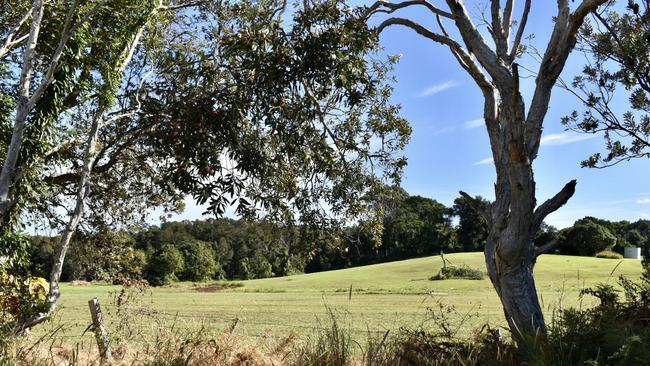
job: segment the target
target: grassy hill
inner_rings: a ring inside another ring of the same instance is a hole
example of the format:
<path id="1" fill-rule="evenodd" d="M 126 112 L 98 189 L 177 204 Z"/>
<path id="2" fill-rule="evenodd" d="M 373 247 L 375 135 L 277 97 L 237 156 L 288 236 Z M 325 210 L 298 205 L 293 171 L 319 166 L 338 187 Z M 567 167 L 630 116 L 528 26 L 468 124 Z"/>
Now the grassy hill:
<path id="1" fill-rule="evenodd" d="M 499 301 L 488 279 L 429 281 L 430 277 L 440 270 L 442 263 L 438 256 L 400 261 L 334 271 L 238 282 L 238 287 L 226 288 L 226 283 L 180 283 L 167 287 L 151 289 L 136 300 L 127 301 L 120 316 L 114 304 L 120 290 L 119 286 L 101 285 L 63 285 L 60 315 L 49 327 L 61 326 L 71 340 L 77 340 L 89 323 L 87 301 L 94 296 L 99 298 L 107 314 L 109 329 L 118 329 L 126 324 L 140 332 L 142 337 L 153 337 L 164 328 L 195 328 L 201 326 L 214 331 L 226 328 L 238 318 L 238 335 L 252 339 L 287 335 L 293 331 L 308 333 L 320 327 L 326 319 L 327 307 L 333 309 L 346 325 L 360 333 L 368 331 L 382 332 L 387 329 L 424 324 L 428 321 L 428 308 L 441 304 L 454 305 L 461 316 L 472 313 L 477 314 L 468 325 L 485 323 L 500 324 L 504 321 Z M 601 282 L 615 283 L 620 274 L 636 279 L 642 270 L 639 261 L 545 255 L 539 258 L 535 274 L 538 288 L 545 312 L 550 315 L 559 306 L 590 306 L 594 299 L 579 300 L 579 290 Z M 483 253 L 459 253 L 445 256 L 452 264 L 484 269 Z M 37 330 L 44 333 L 47 326 Z M 352 295 L 348 294 L 352 285 Z"/>

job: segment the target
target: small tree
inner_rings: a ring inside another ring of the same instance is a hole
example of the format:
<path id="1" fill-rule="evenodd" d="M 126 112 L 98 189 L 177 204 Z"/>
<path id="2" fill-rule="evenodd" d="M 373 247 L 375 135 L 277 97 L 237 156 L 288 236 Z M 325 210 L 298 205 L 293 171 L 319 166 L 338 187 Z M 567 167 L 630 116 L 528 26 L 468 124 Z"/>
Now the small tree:
<path id="1" fill-rule="evenodd" d="M 458 242 L 464 251 L 482 251 L 485 245 L 488 233 L 487 225 L 484 220 L 474 208 L 473 204 L 480 203 L 486 209 L 489 205 L 489 201 L 480 196 L 476 196 L 473 203 L 461 196 L 455 199 L 452 209 L 453 215 L 459 217 L 459 223 L 456 232 Z"/>
<path id="2" fill-rule="evenodd" d="M 146 276 L 148 281 L 153 285 L 165 285 L 177 279 L 177 274 L 181 274 L 185 267 L 185 262 L 182 254 L 174 245 L 166 245 L 161 249 L 155 252 L 150 256 L 146 270 Z"/>
<path id="3" fill-rule="evenodd" d="M 215 258 L 214 253 L 209 244 L 197 240 L 185 245 L 183 252 L 184 256 L 185 268 L 183 275 L 183 279 L 194 281 L 204 281 L 212 279 L 219 270 L 219 266 Z"/>
<path id="4" fill-rule="evenodd" d="M 612 248 L 616 243 L 616 236 L 610 232 L 607 228 L 595 222 L 588 220 L 584 220 L 577 223 L 566 231 L 561 246 L 562 250 L 567 254 L 571 254 L 583 256 L 592 256 L 601 251 Z"/>
<path id="5" fill-rule="evenodd" d="M 250 278 L 264 278 L 273 277 L 274 275 L 271 264 L 261 251 L 256 251 L 253 255 L 248 263 L 251 276 Z"/>

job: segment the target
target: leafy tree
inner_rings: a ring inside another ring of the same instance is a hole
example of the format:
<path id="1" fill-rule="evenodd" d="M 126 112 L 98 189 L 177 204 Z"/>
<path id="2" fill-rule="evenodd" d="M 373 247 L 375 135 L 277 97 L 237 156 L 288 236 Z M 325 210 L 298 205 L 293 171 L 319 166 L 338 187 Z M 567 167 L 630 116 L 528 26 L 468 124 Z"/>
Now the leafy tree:
<path id="1" fill-rule="evenodd" d="M 603 132 L 607 154 L 596 153 L 581 163 L 587 167 L 605 167 L 636 158 L 650 158 L 650 3 L 646 0 L 637 1 L 629 0 L 626 10 L 620 13 L 610 9 L 594 14 L 595 24 L 587 24 L 581 29 L 580 42 L 589 58 L 589 63 L 584 67 L 582 75 L 576 76 L 570 89 L 582 101 L 587 110 L 580 114 L 576 111 L 563 119 L 563 123 L 573 130 L 588 133 Z M 628 94 L 629 110 L 619 115 L 613 107 L 619 93 Z"/>
<path id="2" fill-rule="evenodd" d="M 616 244 L 616 236 L 608 229 L 604 226 L 590 220 L 582 220 L 566 231 L 560 247 L 563 253 L 568 254 L 586 256 L 593 256 L 597 253 L 604 250 L 609 249 Z"/>
<path id="3" fill-rule="evenodd" d="M 543 223 L 540 227 L 535 236 L 534 242 L 537 247 L 542 247 L 546 246 L 551 248 L 555 248 L 560 238 L 560 234 L 558 230 L 554 226 Z"/>
<path id="4" fill-rule="evenodd" d="M 458 243 L 464 251 L 476 251 L 483 250 L 486 242 L 488 229 L 484 220 L 474 208 L 472 203 L 469 202 L 462 196 L 455 199 L 452 209 L 453 215 L 459 217 L 459 223 L 456 232 Z M 490 202 L 480 196 L 476 196 L 474 202 L 482 204 L 484 208 L 488 206 Z"/>
<path id="5" fill-rule="evenodd" d="M 447 210 L 445 206 L 431 199 L 419 196 L 407 196 L 400 204 L 391 217 L 384 220 L 384 230 L 383 243 L 390 259 L 397 259 L 432 254 L 448 248 L 450 243 L 449 231 L 443 231 L 444 227 L 451 228 L 450 221 L 446 214 Z"/>
<path id="6" fill-rule="evenodd" d="M 632 246 L 635 247 L 639 247 L 643 245 L 646 239 L 638 230 L 630 230 L 627 234 L 625 238 L 628 243 Z"/>
<path id="7" fill-rule="evenodd" d="M 248 263 L 249 267 L 250 274 L 250 278 L 265 278 L 274 276 L 271 263 L 269 261 L 260 251 L 256 251 L 250 259 Z"/>
<path id="8" fill-rule="evenodd" d="M 161 249 L 155 252 L 149 259 L 146 271 L 146 278 L 152 285 L 163 285 L 168 284 L 177 278 L 176 275 L 181 273 L 185 268 L 185 262 L 182 254 L 174 245 L 166 245 Z"/>
<path id="9" fill-rule="evenodd" d="M 183 197 L 190 195 L 219 215 L 231 204 L 242 216 L 267 215 L 271 218 L 330 226 L 365 210 L 360 197 L 369 189 L 388 180 L 398 181 L 406 160 L 397 154 L 409 138 L 410 127 L 398 114 L 399 108 L 389 103 L 391 89 L 387 82 L 393 60 L 379 59 L 376 36 L 352 9 L 337 1 L 306 2 L 293 9 L 291 21 L 283 20 L 287 2 L 242 2 L 231 4 L 211 2 L 162 2 L 118 0 L 58 3 L 45 7 L 42 0 L 33 0 L 23 14 L 29 35 L 24 47 L 12 48 L 13 56 L 2 58 L 2 69 L 23 69 L 22 78 L 10 73 L 9 88 L 15 97 L 4 105 L 13 119 L 2 118 L 4 163 L 0 176 L 0 214 L 7 243 L 22 243 L 10 238 L 18 228 L 18 220 L 28 214 L 37 221 L 61 230 L 50 278 L 49 311 L 26 320 L 16 329 L 42 322 L 53 311 L 60 294 L 58 284 L 70 242 L 80 224 L 122 226 L 154 207 L 177 210 Z M 378 139 L 384 142 L 379 147 L 372 142 Z"/>
<path id="10" fill-rule="evenodd" d="M 185 270 L 183 274 L 183 279 L 194 281 L 204 281 L 212 279 L 218 271 L 219 267 L 218 263 L 215 259 L 214 253 L 211 248 L 207 243 L 200 241 L 193 241 L 185 246 L 183 252 L 184 256 Z"/>
<path id="11" fill-rule="evenodd" d="M 533 161 L 537 158 L 544 120 L 550 104 L 552 90 L 562 71 L 566 61 L 576 44 L 579 30 L 588 16 L 608 0 L 582 0 L 572 7 L 568 0 L 558 0 L 557 13 L 548 43 L 538 66 L 527 65 L 527 69 L 534 69 L 536 76 L 534 89 L 528 107 L 520 90 L 520 77 L 517 59 L 525 50 L 521 42 L 530 13 L 532 0 L 525 1 L 520 21 L 513 21 L 514 0 L 490 0 L 485 13 L 476 24 L 463 0 L 446 0 L 446 7 L 437 6 L 427 1 L 408 1 L 393 3 L 381 0 L 368 7 L 367 17 L 377 14 L 390 14 L 377 27 L 378 33 L 396 25 L 409 28 L 429 40 L 447 48 L 480 89 L 484 98 L 484 117 L 496 170 L 495 201 L 486 210 L 478 202 L 474 205 L 486 221 L 489 232 L 485 249 L 487 271 L 504 308 L 507 321 L 515 336 L 546 333 L 546 326 L 534 282 L 533 271 L 537 256 L 543 252 L 542 248 L 536 248 L 533 242 L 534 236 L 544 219 L 567 202 L 575 192 L 576 181 L 569 182 L 553 197 L 538 205 L 535 195 L 536 186 L 533 174 Z M 400 9 L 418 7 L 437 20 L 437 29 L 429 28 L 411 19 L 391 15 Z M 488 31 L 481 31 L 478 24 L 487 25 Z M 472 202 L 471 196 L 463 194 Z"/>

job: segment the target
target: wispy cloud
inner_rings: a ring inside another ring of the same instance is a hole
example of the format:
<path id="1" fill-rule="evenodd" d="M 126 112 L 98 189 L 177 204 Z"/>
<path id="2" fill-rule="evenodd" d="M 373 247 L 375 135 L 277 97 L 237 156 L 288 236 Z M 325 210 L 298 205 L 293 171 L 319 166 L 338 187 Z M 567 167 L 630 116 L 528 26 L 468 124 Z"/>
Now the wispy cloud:
<path id="1" fill-rule="evenodd" d="M 650 202 L 650 198 L 642 198 L 635 201 L 639 204 L 649 204 Z"/>
<path id="2" fill-rule="evenodd" d="M 438 84 L 434 85 L 421 92 L 418 97 L 424 97 L 431 96 L 451 88 L 460 85 L 456 82 L 451 80 Z"/>
<path id="3" fill-rule="evenodd" d="M 482 119 L 477 119 L 464 122 L 463 124 L 463 128 L 467 129 L 471 129 L 483 126 L 485 124 L 483 119 L 481 118 Z"/>
<path id="4" fill-rule="evenodd" d="M 432 135 L 434 136 L 450 132 L 455 130 L 455 126 L 450 126 L 442 128 L 433 131 Z"/>
<path id="5" fill-rule="evenodd" d="M 475 166 L 480 165 L 490 164 L 494 162 L 493 158 L 489 157 L 491 158 L 486 158 L 476 162 L 471 165 Z"/>
<path id="6" fill-rule="evenodd" d="M 644 219 L 650 219 L 650 213 L 645 212 L 641 212 L 640 215 L 641 218 Z"/>
<path id="7" fill-rule="evenodd" d="M 590 139 L 596 137 L 594 134 L 581 134 L 573 132 L 563 132 L 561 133 L 550 134 L 542 137 L 540 142 L 540 146 L 548 146 L 569 144 L 572 143 Z"/>

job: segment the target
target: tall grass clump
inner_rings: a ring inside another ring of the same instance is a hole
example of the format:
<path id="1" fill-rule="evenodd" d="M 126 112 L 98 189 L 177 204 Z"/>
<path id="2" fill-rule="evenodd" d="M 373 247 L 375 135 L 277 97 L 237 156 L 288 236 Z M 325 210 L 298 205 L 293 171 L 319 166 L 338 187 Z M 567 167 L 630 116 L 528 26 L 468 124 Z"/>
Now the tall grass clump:
<path id="1" fill-rule="evenodd" d="M 353 365 L 352 348 L 355 343 L 351 334 L 352 332 L 350 324 L 344 324 L 346 318 L 340 318 L 336 312 L 331 308 L 327 306 L 327 318 L 325 323 L 315 329 L 315 333 L 308 335 L 306 339 L 294 348 L 292 358 L 289 364 L 293 366 L 344 366 Z"/>

